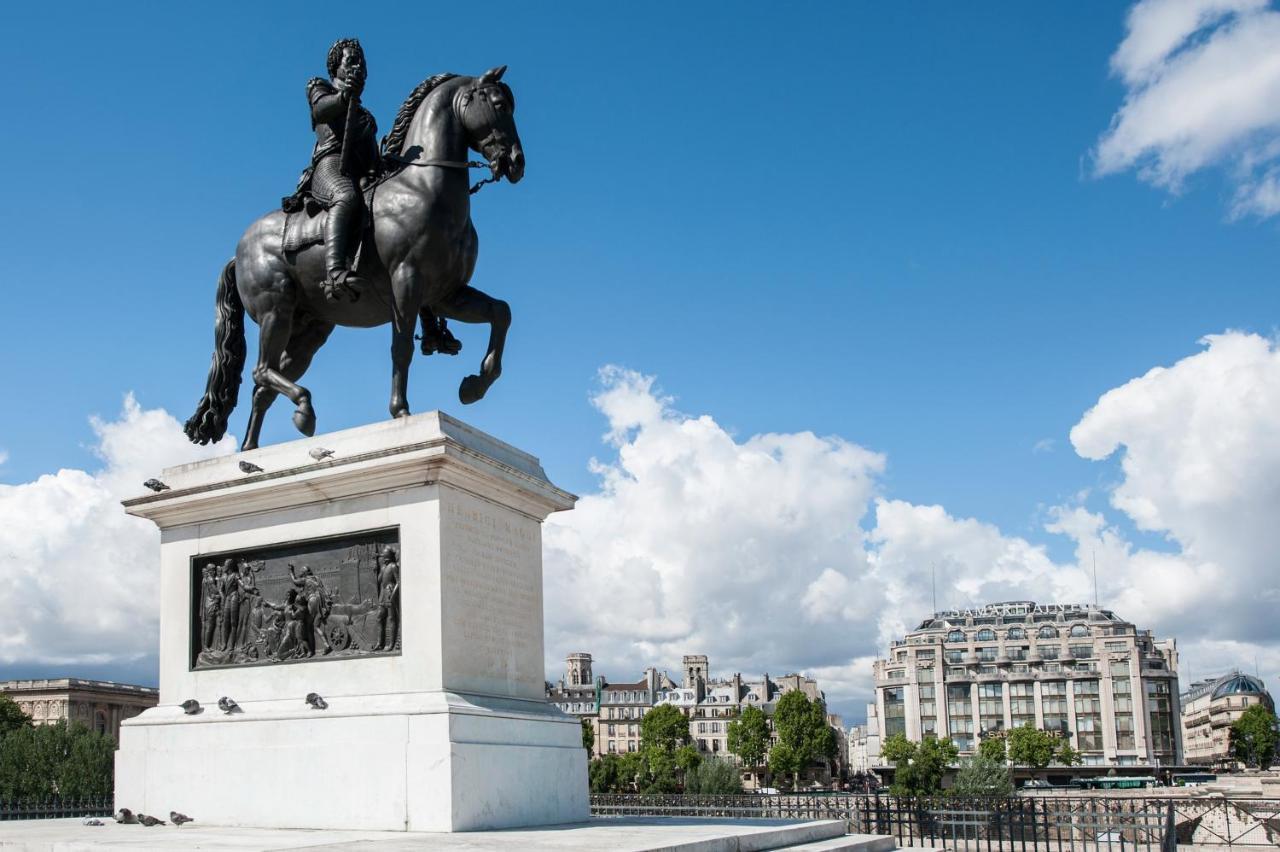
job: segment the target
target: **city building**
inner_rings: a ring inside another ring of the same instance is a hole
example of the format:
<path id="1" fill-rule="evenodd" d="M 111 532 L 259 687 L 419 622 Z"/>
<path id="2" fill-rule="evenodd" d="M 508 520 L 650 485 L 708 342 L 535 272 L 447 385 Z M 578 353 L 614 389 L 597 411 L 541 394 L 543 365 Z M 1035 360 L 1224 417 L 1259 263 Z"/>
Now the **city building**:
<path id="1" fill-rule="evenodd" d="M 81 723 L 100 733 L 107 733 L 118 741 L 120 722 L 158 704 L 158 690 L 151 687 L 75 678 L 0 681 L 0 693 L 15 701 L 36 725 L 52 724 L 62 720 Z"/>
<path id="2" fill-rule="evenodd" d="M 951 739 L 964 755 L 973 753 L 984 736 L 1002 736 L 1011 728 L 1027 724 L 1068 738 L 1087 766 L 1168 766 L 1182 763 L 1176 642 L 1158 639 L 1099 606 L 1018 601 L 935 613 L 890 647 L 888 657 L 875 662 L 876 710 L 883 739 L 900 733 L 917 742 L 927 735 Z"/>
<path id="3" fill-rule="evenodd" d="M 711 679 L 708 658 L 704 655 L 684 655 L 679 682 L 653 667 L 647 668 L 641 678 L 633 682 L 611 682 L 602 676 L 592 674 L 592 655 L 580 652 L 568 655 L 565 676 L 546 686 L 547 700 L 566 712 L 589 721 L 595 732 L 593 757 L 638 751 L 642 718 L 650 709 L 663 704 L 673 705 L 688 717 L 692 745 L 705 754 L 737 760 L 728 750 L 728 725 L 747 707 L 758 707 L 771 718 L 777 699 L 788 691 L 800 690 L 812 700 L 825 699 L 815 680 L 800 674 L 789 674 L 773 679 L 767 673 L 759 679 L 744 678 L 740 673 L 721 679 Z M 839 716 L 827 717 L 838 733 L 838 756 L 818 781 L 826 782 L 848 764 L 848 745 Z M 743 781 L 749 790 L 762 782 L 752 770 L 743 770 Z"/>
<path id="4" fill-rule="evenodd" d="M 1180 697 L 1182 734 L 1186 763 L 1224 769 L 1237 767 L 1237 762 L 1231 757 L 1229 735 L 1232 724 L 1252 705 L 1262 704 L 1275 713 L 1275 703 L 1260 679 L 1235 671 L 1219 677 L 1202 680 L 1192 684 Z"/>
<path id="5" fill-rule="evenodd" d="M 855 726 L 849 730 L 848 739 L 849 756 L 848 763 L 850 772 L 862 774 L 868 773 L 875 767 L 880 765 L 880 737 L 876 703 L 869 703 L 867 707 L 867 720 L 865 724 Z"/>

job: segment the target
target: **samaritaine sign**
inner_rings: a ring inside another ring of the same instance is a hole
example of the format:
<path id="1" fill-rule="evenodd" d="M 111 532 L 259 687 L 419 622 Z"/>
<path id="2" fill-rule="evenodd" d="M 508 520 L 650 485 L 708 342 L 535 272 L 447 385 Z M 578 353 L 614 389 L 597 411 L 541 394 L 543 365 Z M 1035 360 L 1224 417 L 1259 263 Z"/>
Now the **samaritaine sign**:
<path id="1" fill-rule="evenodd" d="M 937 613 L 937 617 L 952 618 L 959 618 L 993 616 L 1021 616 L 1039 614 L 1057 614 L 1085 611 L 1090 608 L 1080 604 L 1039 604 L 1032 602 L 1007 602 L 985 605 L 981 607 L 949 610 Z"/>

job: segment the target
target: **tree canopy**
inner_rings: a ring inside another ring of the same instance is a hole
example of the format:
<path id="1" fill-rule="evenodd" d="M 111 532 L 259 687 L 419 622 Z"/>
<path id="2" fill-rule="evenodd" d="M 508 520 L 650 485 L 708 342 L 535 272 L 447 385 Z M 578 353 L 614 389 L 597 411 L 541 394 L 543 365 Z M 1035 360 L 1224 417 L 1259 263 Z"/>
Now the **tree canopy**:
<path id="1" fill-rule="evenodd" d="M 1229 736 L 1230 749 L 1234 757 L 1248 766 L 1255 766 L 1261 769 L 1269 768 L 1275 756 L 1280 735 L 1277 734 L 1277 718 L 1273 711 L 1263 704 L 1254 704 L 1247 708 L 1231 726 Z"/>
<path id="2" fill-rule="evenodd" d="M 793 787 L 798 786 L 800 772 L 811 763 L 834 756 L 837 746 L 835 733 L 827 722 L 825 703 L 820 699 L 812 701 L 800 690 L 793 690 L 784 694 L 776 703 L 773 720 L 777 741 L 770 752 L 769 769 L 776 775 L 793 775 Z"/>
<path id="3" fill-rule="evenodd" d="M 701 761 L 692 771 L 687 773 L 685 783 L 685 792 L 703 794 L 730 794 L 742 792 L 742 782 L 738 769 L 732 761 L 716 757 L 712 757 Z"/>
<path id="4" fill-rule="evenodd" d="M 984 737 L 980 743 L 978 753 L 985 758 L 1003 765 L 1007 758 L 1006 742 L 1004 738 L 998 737 Z"/>
<path id="5" fill-rule="evenodd" d="M 746 767 L 757 767 L 763 764 L 768 751 L 770 734 L 765 713 L 757 707 L 746 707 L 738 718 L 729 723 L 727 731 L 727 746 L 729 751 L 737 756 Z"/>
<path id="6" fill-rule="evenodd" d="M 951 792 L 958 796 L 1007 796 L 1013 794 L 1013 784 L 1009 771 L 1002 760 L 997 760 L 979 752 L 978 755 L 967 757 L 960 760 L 959 767 Z"/>
<path id="7" fill-rule="evenodd" d="M 919 796 L 935 795 L 941 791 L 942 780 L 948 766 L 958 758 L 959 749 L 950 741 L 927 736 L 921 743 L 910 742 L 904 734 L 899 733 L 885 740 L 881 751 L 883 758 L 894 764 L 895 770 L 891 792 L 895 795 Z"/>
<path id="8" fill-rule="evenodd" d="M 58 795 L 72 798 L 107 795 L 112 791 L 115 742 L 109 735 L 95 733 L 81 724 L 62 721 L 49 725 L 17 727 L 0 737 L 0 798 L 22 798 Z"/>
<path id="9" fill-rule="evenodd" d="M 1058 745 L 1057 738 L 1046 732 L 1035 728 L 1029 724 L 1011 729 L 1007 738 L 1008 759 L 1016 766 L 1022 766 L 1038 769 L 1046 767 L 1052 761 Z"/>
<path id="10" fill-rule="evenodd" d="M 642 793 L 677 792 L 686 774 L 697 765 L 700 756 L 690 744 L 689 720 L 679 709 L 669 704 L 662 704 L 648 711 L 641 720 L 640 769 L 637 783 Z"/>
<path id="11" fill-rule="evenodd" d="M 589 754 L 594 751 L 595 737 L 594 727 L 589 719 L 581 719 L 581 736 L 583 748 L 587 750 Z"/>
<path id="12" fill-rule="evenodd" d="M 6 695 L 0 695 L 0 739 L 12 731 L 33 726 L 31 718 L 24 713 L 16 702 Z"/>

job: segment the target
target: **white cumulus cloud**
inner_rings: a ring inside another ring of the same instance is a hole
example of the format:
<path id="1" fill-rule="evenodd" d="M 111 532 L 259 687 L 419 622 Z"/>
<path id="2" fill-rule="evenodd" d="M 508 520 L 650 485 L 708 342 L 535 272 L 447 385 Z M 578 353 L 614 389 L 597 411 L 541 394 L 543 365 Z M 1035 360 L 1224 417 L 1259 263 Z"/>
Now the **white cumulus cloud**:
<path id="1" fill-rule="evenodd" d="M 126 515 L 120 505 L 122 498 L 139 495 L 142 481 L 158 474 L 163 467 L 215 454 L 213 448 L 197 448 L 188 443 L 177 421 L 162 410 L 143 410 L 130 394 L 117 420 L 90 419 L 103 465 L 96 471 L 64 469 L 18 485 L 0 485 L 0 618 L 0 663 L 113 663 L 155 655 L 158 617 L 158 533 L 152 523 Z"/>
<path id="2" fill-rule="evenodd" d="M 709 416 L 688 416 L 654 388 L 654 378 L 618 368 L 605 368 L 593 402 L 606 419 L 615 460 L 593 463 L 601 490 L 582 498 L 574 511 L 552 517 L 545 530 L 549 669 L 569 651 L 590 650 L 615 681 L 635 677 L 645 665 L 678 666 L 682 653 L 707 653 L 716 672 L 774 673 L 818 666 L 845 666 L 871 646 L 882 601 L 879 587 L 870 583 L 860 527 L 884 464 L 883 456 L 836 437 L 821 437 L 811 433 L 763 434 L 740 440 Z"/>
<path id="3" fill-rule="evenodd" d="M 1133 169 L 1151 184 L 1177 193 L 1191 174 L 1211 166 L 1225 167 L 1234 186 L 1233 215 L 1271 215 L 1280 210 L 1280 16 L 1268 0 L 1142 0 L 1129 11 L 1126 37 L 1111 58 L 1112 71 L 1127 87 L 1124 101 L 1094 149 L 1096 171 L 1103 175 Z"/>

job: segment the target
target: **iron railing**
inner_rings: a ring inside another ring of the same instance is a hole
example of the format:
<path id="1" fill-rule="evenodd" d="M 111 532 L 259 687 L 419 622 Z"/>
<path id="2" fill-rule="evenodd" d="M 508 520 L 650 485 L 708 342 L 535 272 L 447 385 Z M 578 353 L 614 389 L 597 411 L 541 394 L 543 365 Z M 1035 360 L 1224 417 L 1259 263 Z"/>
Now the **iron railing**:
<path id="1" fill-rule="evenodd" d="M 1161 852 L 1175 847 L 1213 849 L 1280 848 L 1280 800 L 1213 797 L 1186 798 L 1125 795 L 1009 797 L 1005 798 L 901 797 L 874 794 L 680 795 L 609 794 L 591 796 L 592 813 L 599 816 L 646 815 L 795 819 L 843 819 L 853 833 L 892 835 L 899 845 L 993 852 L 1069 852 L 1073 850 L 1105 850 L 1109 852 Z"/>
<path id="2" fill-rule="evenodd" d="M 104 796 L 73 798 L 51 797 L 15 799 L 0 798 L 0 820 L 15 820 L 59 818 L 93 816 L 97 817 L 110 816 L 113 812 L 113 798 L 110 794 Z"/>

